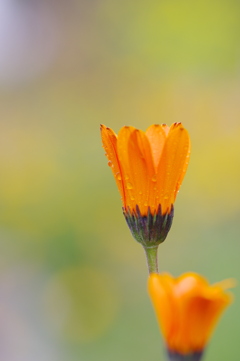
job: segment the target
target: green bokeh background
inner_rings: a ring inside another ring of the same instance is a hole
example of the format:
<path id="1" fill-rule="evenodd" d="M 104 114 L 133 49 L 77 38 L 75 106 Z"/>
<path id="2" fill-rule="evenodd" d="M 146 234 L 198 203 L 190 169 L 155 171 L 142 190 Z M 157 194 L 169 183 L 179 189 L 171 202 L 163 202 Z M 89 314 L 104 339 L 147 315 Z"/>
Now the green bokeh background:
<path id="1" fill-rule="evenodd" d="M 231 0 L 196 1 L 190 0 L 156 0 L 142 1 L 110 0 L 72 1 L 67 5 L 53 3 L 58 13 L 62 45 L 53 63 L 44 72 L 32 79 L 10 87 L 0 83 L 1 116 L 0 149 L 0 281 L 2 329 L 18 356 L 8 360 L 113 361 L 150 361 L 164 360 L 164 351 L 156 320 L 146 290 L 147 270 L 143 250 L 132 238 L 122 215 L 120 198 L 101 146 L 99 124 L 103 123 L 117 131 L 124 125 L 131 125 L 144 130 L 153 123 L 165 123 L 182 122 L 190 133 L 192 145 L 190 164 L 176 202 L 173 226 L 166 241 L 160 246 L 159 257 L 160 271 L 170 271 L 175 276 L 187 271 L 197 271 L 213 282 L 232 277 L 240 280 L 240 189 L 240 2 Z M 208 347 L 205 361 L 239 360 L 240 304 L 239 289 L 235 288 L 235 302 L 225 313 Z"/>

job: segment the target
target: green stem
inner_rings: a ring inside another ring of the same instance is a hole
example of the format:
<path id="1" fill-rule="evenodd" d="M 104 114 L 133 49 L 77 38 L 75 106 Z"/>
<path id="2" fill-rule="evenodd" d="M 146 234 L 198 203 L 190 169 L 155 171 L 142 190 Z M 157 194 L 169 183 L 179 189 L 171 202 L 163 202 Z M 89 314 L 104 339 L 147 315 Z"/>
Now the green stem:
<path id="1" fill-rule="evenodd" d="M 148 266 L 149 274 L 152 273 L 158 273 L 158 261 L 157 257 L 158 245 L 157 246 L 149 247 L 147 247 L 143 246 L 145 251 Z"/>

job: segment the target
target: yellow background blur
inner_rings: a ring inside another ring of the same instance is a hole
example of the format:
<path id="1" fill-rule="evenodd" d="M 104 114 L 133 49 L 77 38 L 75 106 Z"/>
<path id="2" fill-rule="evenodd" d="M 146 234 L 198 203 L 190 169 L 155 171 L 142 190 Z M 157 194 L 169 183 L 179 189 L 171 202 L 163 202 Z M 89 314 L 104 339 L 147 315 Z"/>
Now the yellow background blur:
<path id="1" fill-rule="evenodd" d="M 201 273 L 213 283 L 229 277 L 240 279 L 240 79 L 240 2 L 232 0 L 151 0 L 147 1 L 105 0 L 86 0 L 17 2 L 13 0 L 0 0 L 0 7 L 0 245 L 0 360 L 7 361 L 147 361 L 164 360 L 164 351 L 156 320 L 146 292 L 147 271 L 143 250 L 132 238 L 122 215 L 120 198 L 100 142 L 99 124 L 103 123 L 117 131 L 124 125 L 131 125 L 145 130 L 151 123 L 165 123 L 182 122 L 191 135 L 192 151 L 189 168 L 176 202 L 173 226 L 165 243 L 160 246 L 159 255 L 160 270 L 170 272 L 176 276 L 185 271 L 195 271 Z M 236 301 L 224 315 L 207 350 L 206 361 L 239 360 L 240 306 L 240 291 L 237 287 L 234 291 Z"/>

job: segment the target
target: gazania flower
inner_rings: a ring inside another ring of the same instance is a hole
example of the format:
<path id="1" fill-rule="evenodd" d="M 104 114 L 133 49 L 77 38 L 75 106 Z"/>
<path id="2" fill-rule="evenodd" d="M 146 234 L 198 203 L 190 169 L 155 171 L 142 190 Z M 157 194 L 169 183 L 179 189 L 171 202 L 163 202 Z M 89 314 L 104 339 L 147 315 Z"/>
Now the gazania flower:
<path id="1" fill-rule="evenodd" d="M 232 302 L 232 296 L 225 290 L 234 286 L 233 280 L 227 280 L 211 285 L 201 276 L 194 273 L 187 273 L 182 275 L 178 278 L 174 278 L 168 274 L 158 274 L 152 273 L 149 277 L 148 287 L 150 296 L 152 300 L 167 349 L 170 360 L 183 361 L 196 361 L 200 360 L 206 345 L 220 316 L 224 310 Z"/>
<path id="2" fill-rule="evenodd" d="M 190 148 L 190 142 L 188 133 L 180 123 L 175 123 L 170 127 L 164 124 L 160 125 L 152 125 L 144 132 L 133 127 L 126 126 L 122 128 L 117 136 L 112 129 L 102 125 L 101 130 L 103 145 L 113 174 L 122 198 L 123 208 L 123 212 L 129 227 L 135 239 L 143 245 L 145 249 L 149 249 L 158 245 L 165 239 L 171 226 L 173 217 L 173 205 L 188 165 Z"/>

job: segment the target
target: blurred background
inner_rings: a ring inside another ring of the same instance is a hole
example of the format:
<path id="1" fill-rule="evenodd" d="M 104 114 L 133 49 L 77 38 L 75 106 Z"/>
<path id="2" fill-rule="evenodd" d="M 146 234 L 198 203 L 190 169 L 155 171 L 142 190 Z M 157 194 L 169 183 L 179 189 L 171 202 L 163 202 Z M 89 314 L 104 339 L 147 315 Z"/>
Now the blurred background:
<path id="1" fill-rule="evenodd" d="M 151 123 L 165 123 L 182 122 L 191 135 L 192 149 L 190 165 L 175 205 L 175 219 L 167 240 L 159 249 L 160 271 L 170 271 L 175 276 L 190 270 L 203 273 L 212 283 L 230 277 L 240 280 L 240 224 L 240 120 L 240 3 L 235 0 L 159 0 L 139 1 L 113 0 L 0 0 L 0 255 L 0 361 L 129 361 L 164 360 L 164 351 L 155 316 L 146 291 L 147 270 L 143 250 L 132 238 L 122 215 L 120 198 L 100 142 L 99 123 L 106 124 L 117 132 L 124 125 L 131 125 L 145 130 Z M 234 291 L 236 301 L 225 313 L 207 351 L 205 361 L 237 360 L 240 326 L 240 291 L 238 287 Z"/>

